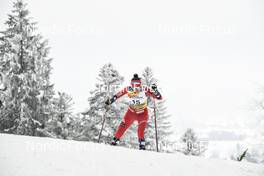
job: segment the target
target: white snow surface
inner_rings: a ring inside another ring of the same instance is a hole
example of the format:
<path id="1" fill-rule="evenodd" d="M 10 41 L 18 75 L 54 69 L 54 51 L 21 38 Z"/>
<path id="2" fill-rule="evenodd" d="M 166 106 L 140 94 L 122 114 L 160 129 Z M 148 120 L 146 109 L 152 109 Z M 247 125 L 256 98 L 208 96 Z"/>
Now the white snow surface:
<path id="1" fill-rule="evenodd" d="M 175 154 L 169 154 L 135 150 L 125 148 L 87 142 L 83 142 L 46 138 L 23 136 L 16 135 L 0 134 L 0 176 L 101 176 L 110 175 L 117 176 L 139 176 L 143 175 L 160 176 L 264 176 L 264 166 L 245 162 L 230 161 L 215 159 L 208 159 L 192 156 L 186 156 L 179 153 Z"/>

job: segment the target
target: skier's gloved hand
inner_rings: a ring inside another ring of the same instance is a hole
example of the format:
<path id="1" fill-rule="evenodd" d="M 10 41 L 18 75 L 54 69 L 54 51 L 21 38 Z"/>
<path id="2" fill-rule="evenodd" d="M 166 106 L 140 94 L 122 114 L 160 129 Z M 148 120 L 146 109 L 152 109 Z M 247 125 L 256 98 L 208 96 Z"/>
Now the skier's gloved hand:
<path id="1" fill-rule="evenodd" d="M 106 105 L 110 105 L 116 101 L 117 97 L 118 96 L 114 96 L 110 99 L 108 98 L 105 103 Z"/>
<path id="2" fill-rule="evenodd" d="M 151 87 L 151 88 L 153 91 L 157 91 L 158 89 L 157 90 L 157 85 L 156 84 L 152 84 Z"/>
<path id="3" fill-rule="evenodd" d="M 108 98 L 105 102 L 106 105 L 108 105 L 112 104 L 111 100 Z"/>
<path id="4" fill-rule="evenodd" d="M 161 95 L 160 92 L 159 92 L 156 84 L 152 84 L 151 87 L 152 90 L 154 95 L 155 95 L 157 99 L 161 99 Z"/>

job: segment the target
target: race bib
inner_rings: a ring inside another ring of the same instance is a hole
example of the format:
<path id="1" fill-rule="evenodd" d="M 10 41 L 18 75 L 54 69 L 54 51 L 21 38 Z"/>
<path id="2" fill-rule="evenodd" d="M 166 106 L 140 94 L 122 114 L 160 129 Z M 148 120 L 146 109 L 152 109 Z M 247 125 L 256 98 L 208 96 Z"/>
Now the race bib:
<path id="1" fill-rule="evenodd" d="M 144 92 L 130 92 L 129 95 L 130 100 L 129 101 L 129 105 L 133 107 L 135 109 L 141 109 L 146 107 L 147 105 L 147 97 Z"/>

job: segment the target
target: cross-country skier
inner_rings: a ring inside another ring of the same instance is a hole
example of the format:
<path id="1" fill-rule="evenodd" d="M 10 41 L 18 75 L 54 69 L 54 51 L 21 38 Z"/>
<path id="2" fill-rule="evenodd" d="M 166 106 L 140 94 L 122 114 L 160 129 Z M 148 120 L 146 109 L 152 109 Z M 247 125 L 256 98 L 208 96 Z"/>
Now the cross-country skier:
<path id="1" fill-rule="evenodd" d="M 115 134 L 111 144 L 115 145 L 119 144 L 120 140 L 120 139 L 125 132 L 131 125 L 134 121 L 138 121 L 138 129 L 137 134 L 138 132 L 139 148 L 141 150 L 145 150 L 145 146 L 144 131 L 147 125 L 148 117 L 147 101 L 148 97 L 152 97 L 161 101 L 162 97 L 155 84 L 153 84 L 150 88 L 142 86 L 141 83 L 141 78 L 139 78 L 138 74 L 134 74 L 134 76 L 131 81 L 131 86 L 126 87 L 115 95 L 110 99 L 108 99 L 104 104 L 109 105 L 116 101 L 116 100 L 124 95 L 128 95 L 129 99 L 129 106 L 127 111 L 124 117 Z"/>

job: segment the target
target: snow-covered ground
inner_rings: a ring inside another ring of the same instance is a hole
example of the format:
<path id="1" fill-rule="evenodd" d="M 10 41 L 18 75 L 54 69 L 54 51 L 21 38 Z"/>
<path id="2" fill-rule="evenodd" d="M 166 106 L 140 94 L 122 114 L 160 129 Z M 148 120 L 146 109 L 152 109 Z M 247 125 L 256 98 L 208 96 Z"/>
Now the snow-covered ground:
<path id="1" fill-rule="evenodd" d="M 186 156 L 179 154 L 168 154 L 145 151 L 133 150 L 120 147 L 114 147 L 105 145 L 86 142 L 82 142 L 45 138 L 22 136 L 14 135 L 0 134 L 0 175 L 3 176 L 64 176 L 98 176 L 102 175 L 129 176 L 147 175 L 156 176 L 164 176 L 168 175 L 175 176 L 264 176 L 264 166 L 245 162 L 239 162 Z"/>
<path id="2" fill-rule="evenodd" d="M 247 154 L 244 160 L 251 162 L 264 164 L 264 143 L 261 143 L 261 141 L 257 141 L 257 143 L 254 141 L 247 140 L 235 141 L 225 141 L 221 140 L 223 141 L 209 141 L 208 144 L 207 149 L 204 154 L 205 158 L 217 158 L 221 159 L 230 160 L 232 156 L 236 158 L 242 154 L 247 148 L 248 150 Z"/>

